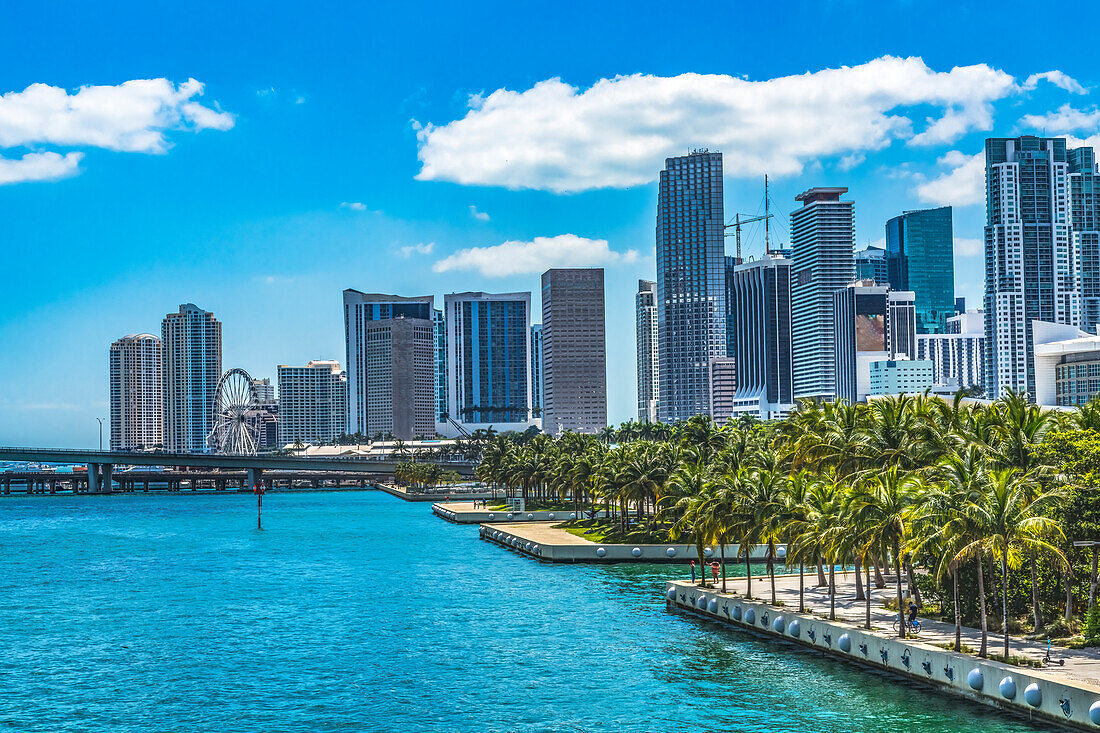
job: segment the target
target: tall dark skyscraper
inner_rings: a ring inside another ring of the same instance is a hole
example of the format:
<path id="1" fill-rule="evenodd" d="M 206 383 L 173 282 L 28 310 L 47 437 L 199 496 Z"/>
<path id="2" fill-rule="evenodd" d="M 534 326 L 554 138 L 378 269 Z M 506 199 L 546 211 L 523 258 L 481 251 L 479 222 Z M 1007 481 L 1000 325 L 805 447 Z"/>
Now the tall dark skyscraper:
<path id="1" fill-rule="evenodd" d="M 767 256 L 735 267 L 733 292 L 739 317 L 736 321 L 736 391 L 733 407 L 734 414 L 750 414 L 763 419 L 775 419 L 785 416 L 794 406 L 792 371 L 791 312 L 791 260 L 782 257 Z"/>
<path id="2" fill-rule="evenodd" d="M 726 313 L 722 157 L 720 153 L 703 150 L 685 156 L 666 159 L 666 168 L 661 172 L 656 232 L 659 381 L 658 415 L 662 422 L 672 422 L 709 412 L 709 361 L 726 355 Z"/>
<path id="3" fill-rule="evenodd" d="M 986 139 L 987 224 L 984 231 L 986 269 L 985 294 L 987 398 L 997 398 L 1008 388 L 1035 396 L 1032 325 L 1035 320 L 1059 324 L 1076 325 L 1079 321 L 1078 261 L 1070 236 L 1069 173 L 1065 138 L 1018 137 Z"/>
<path id="4" fill-rule="evenodd" d="M 915 294 L 916 322 L 917 333 L 925 334 L 945 333 L 947 319 L 955 314 L 953 252 L 952 209 L 948 206 L 933 209 L 909 211 L 889 220 L 886 225 L 886 247 L 887 281 L 894 290 L 911 291 Z"/>
<path id="5" fill-rule="evenodd" d="M 728 357 L 735 357 L 736 351 L 736 322 L 737 318 L 735 290 L 736 278 L 736 267 L 741 263 L 740 259 L 734 256 L 726 256 L 724 273 L 726 305 L 725 315 L 726 351 Z"/>
<path id="6" fill-rule="evenodd" d="M 864 401 L 870 392 L 870 362 L 878 360 L 894 360 L 900 357 L 911 360 L 916 356 L 916 324 L 913 293 L 909 291 L 896 291 L 884 285 L 875 285 L 870 279 L 853 283 L 834 294 L 834 310 L 836 326 L 836 398 L 853 403 Z"/>
<path id="7" fill-rule="evenodd" d="M 217 385 L 222 375 L 221 323 L 210 313 L 189 302 L 180 306 L 179 313 L 168 313 L 162 322 L 163 368 L 163 394 L 164 445 L 167 451 L 202 453 L 208 450 L 207 440 L 212 430 L 214 401 Z"/>

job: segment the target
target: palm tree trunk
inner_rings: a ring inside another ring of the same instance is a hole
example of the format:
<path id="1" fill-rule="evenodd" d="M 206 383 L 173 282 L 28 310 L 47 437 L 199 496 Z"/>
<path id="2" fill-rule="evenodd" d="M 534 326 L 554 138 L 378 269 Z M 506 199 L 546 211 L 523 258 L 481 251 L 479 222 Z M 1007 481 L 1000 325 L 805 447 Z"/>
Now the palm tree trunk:
<path id="1" fill-rule="evenodd" d="M 1065 618 L 1067 622 L 1072 621 L 1073 607 L 1072 580 L 1072 566 L 1070 565 L 1063 569 L 1063 578 L 1065 585 L 1066 593 L 1065 600 Z"/>
<path id="2" fill-rule="evenodd" d="M 1091 547 L 1092 553 L 1092 559 L 1089 592 L 1089 600 L 1088 605 L 1090 609 L 1095 604 L 1096 598 L 1098 570 L 1097 552 L 1095 544 Z M 1034 587 L 1034 579 L 1033 584 Z"/>
<path id="3" fill-rule="evenodd" d="M 700 578 L 700 586 L 706 588 L 706 566 L 704 562 L 704 550 L 702 542 L 697 540 L 696 542 L 697 552 L 699 560 Z"/>
<path id="4" fill-rule="evenodd" d="M 775 585 L 774 562 L 774 547 L 769 540 L 768 547 L 768 572 L 770 580 L 771 598 L 771 604 L 776 606 L 776 592 Z"/>
<path id="5" fill-rule="evenodd" d="M 825 587 L 828 583 L 824 571 L 823 562 L 821 556 L 815 556 L 815 561 L 817 568 L 817 581 L 815 587 Z"/>
<path id="6" fill-rule="evenodd" d="M 804 562 L 800 562 L 799 567 L 799 613 L 804 613 L 805 609 L 804 600 Z"/>
<path id="7" fill-rule="evenodd" d="M 829 570 L 829 585 L 830 607 L 830 620 L 835 620 L 835 592 L 836 588 L 835 581 L 835 564 L 830 563 Z"/>
<path id="8" fill-rule="evenodd" d="M 1029 557 L 1031 580 L 1032 608 L 1033 614 L 1033 629 L 1035 633 L 1038 633 L 1042 626 L 1041 608 L 1039 603 L 1038 592 L 1037 563 L 1034 553 L 1031 553 Z"/>
<path id="9" fill-rule="evenodd" d="M 856 585 L 855 592 L 855 600 L 860 601 L 865 600 L 865 594 L 862 579 L 864 562 L 861 561 L 857 566 L 855 574 L 855 581 Z M 868 592 L 870 587 L 868 583 Z"/>
<path id="10" fill-rule="evenodd" d="M 874 570 L 875 580 L 875 587 L 878 589 L 882 589 L 885 585 L 885 580 L 880 569 L 880 562 L 878 556 L 872 556 L 872 562 Z"/>
<path id="11" fill-rule="evenodd" d="M 724 550 L 725 552 L 725 543 L 724 541 L 720 544 L 721 562 L 722 592 L 727 593 L 726 570 L 726 564 Z"/>
<path id="12" fill-rule="evenodd" d="M 751 581 L 752 577 L 751 564 L 751 545 L 747 545 L 745 551 L 746 575 L 747 581 L 746 598 L 750 600 L 752 599 L 751 592 Z"/>
<path id="13" fill-rule="evenodd" d="M 1007 589 L 1008 585 L 1007 568 L 1007 547 L 1002 554 L 1002 590 L 1003 612 L 1004 655 L 1004 660 L 1006 664 L 1008 663 L 1009 651 L 1009 631 L 1007 621 Z"/>
<path id="14" fill-rule="evenodd" d="M 911 561 L 905 563 L 910 593 L 913 597 L 918 608 L 923 607 L 923 603 L 919 588 L 916 581 L 913 565 Z"/>
<path id="15" fill-rule="evenodd" d="M 868 630 L 872 628 L 871 621 L 871 587 L 870 568 L 867 563 L 867 559 L 865 556 L 861 563 L 864 567 L 866 574 L 865 613 L 865 626 Z M 855 571 L 858 577 L 861 568 L 857 567 Z"/>
<path id="16" fill-rule="evenodd" d="M 956 653 L 961 652 L 961 610 L 959 606 L 959 594 L 957 566 L 953 562 L 951 571 L 953 584 L 953 599 L 955 622 L 955 643 L 954 650 Z"/>
<path id="17" fill-rule="evenodd" d="M 902 575 L 899 543 L 895 542 L 893 547 L 894 561 L 894 567 L 896 575 L 896 594 L 898 603 L 899 621 L 899 638 L 906 638 L 907 634 L 906 621 L 907 617 L 904 612 L 902 601 L 903 592 L 902 587 Z"/>
<path id="18" fill-rule="evenodd" d="M 987 615 L 984 576 L 984 565 L 982 556 L 979 554 L 977 559 L 978 573 L 979 607 L 981 627 L 981 640 L 979 656 L 983 658 L 987 657 Z"/>

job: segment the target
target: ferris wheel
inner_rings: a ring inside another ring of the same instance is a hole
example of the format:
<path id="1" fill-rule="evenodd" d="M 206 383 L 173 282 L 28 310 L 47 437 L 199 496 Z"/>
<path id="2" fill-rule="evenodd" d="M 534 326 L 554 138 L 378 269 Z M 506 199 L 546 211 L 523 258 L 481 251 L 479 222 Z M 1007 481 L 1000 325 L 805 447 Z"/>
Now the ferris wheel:
<path id="1" fill-rule="evenodd" d="M 260 408 L 258 397 L 252 378 L 242 369 L 234 368 L 224 374 L 219 381 L 216 389 L 212 419 L 212 429 L 207 439 L 208 447 L 218 454 L 239 454 L 252 455 L 257 453 L 258 439 L 256 424 L 250 419 L 250 413 Z"/>

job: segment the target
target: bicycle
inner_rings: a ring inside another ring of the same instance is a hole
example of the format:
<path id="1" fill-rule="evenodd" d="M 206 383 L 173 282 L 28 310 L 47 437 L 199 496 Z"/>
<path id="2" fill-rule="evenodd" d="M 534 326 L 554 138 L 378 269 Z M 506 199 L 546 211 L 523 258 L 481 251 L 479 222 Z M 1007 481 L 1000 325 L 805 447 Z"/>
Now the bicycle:
<path id="1" fill-rule="evenodd" d="M 920 620 L 917 619 L 910 623 L 906 620 L 906 633 L 920 634 L 922 628 Z M 900 619 L 900 615 L 895 617 L 892 628 L 895 632 L 898 631 Z"/>

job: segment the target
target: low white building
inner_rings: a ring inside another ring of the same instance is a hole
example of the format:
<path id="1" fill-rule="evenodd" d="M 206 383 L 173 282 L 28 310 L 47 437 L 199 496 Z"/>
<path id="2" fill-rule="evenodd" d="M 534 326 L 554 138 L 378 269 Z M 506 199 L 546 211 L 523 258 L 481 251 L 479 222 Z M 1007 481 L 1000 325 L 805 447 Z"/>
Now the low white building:
<path id="1" fill-rule="evenodd" d="M 983 311 L 977 308 L 947 319 L 947 334 L 916 334 L 916 358 L 931 360 L 933 364 L 933 384 L 955 391 L 973 386 L 984 386 L 984 356 L 985 340 Z"/>
<path id="2" fill-rule="evenodd" d="M 1100 335 L 1091 335 L 1075 326 L 1052 323 L 1035 320 L 1032 324 L 1033 350 L 1033 371 L 1035 378 L 1035 403 L 1045 406 L 1070 407 L 1084 404 L 1100 394 Z"/>
<path id="3" fill-rule="evenodd" d="M 933 363 L 929 360 L 892 359 L 872 361 L 869 365 L 870 388 L 869 395 L 878 396 L 905 394 L 919 394 L 933 387 Z"/>

